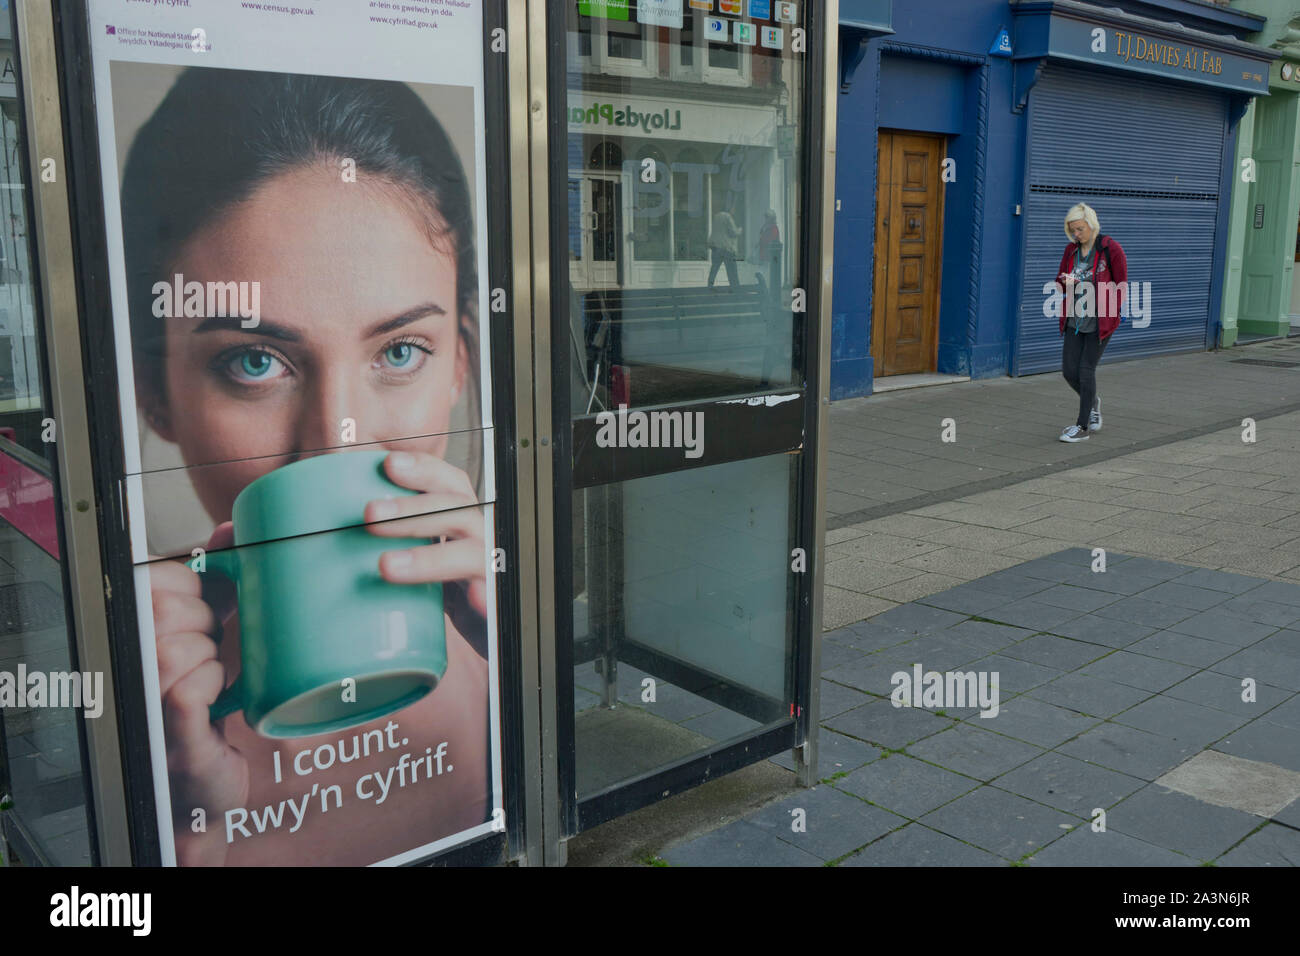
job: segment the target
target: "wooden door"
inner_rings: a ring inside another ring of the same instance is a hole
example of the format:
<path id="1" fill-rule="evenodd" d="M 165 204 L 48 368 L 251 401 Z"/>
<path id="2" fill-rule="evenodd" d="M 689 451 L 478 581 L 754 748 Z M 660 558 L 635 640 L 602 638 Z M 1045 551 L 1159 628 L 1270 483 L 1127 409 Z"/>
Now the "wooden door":
<path id="1" fill-rule="evenodd" d="M 943 137 L 920 134 L 880 131 L 874 275 L 872 350 L 877 376 L 932 372 L 936 369 L 938 330 L 943 191 L 940 173 L 945 144 Z"/>

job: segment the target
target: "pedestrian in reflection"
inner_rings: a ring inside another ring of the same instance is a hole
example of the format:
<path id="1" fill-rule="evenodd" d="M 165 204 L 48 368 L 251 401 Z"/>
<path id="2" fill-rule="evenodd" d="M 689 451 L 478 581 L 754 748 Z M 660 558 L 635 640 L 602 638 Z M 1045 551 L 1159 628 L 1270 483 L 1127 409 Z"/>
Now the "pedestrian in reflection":
<path id="1" fill-rule="evenodd" d="M 781 247 L 780 234 L 775 210 L 769 209 L 765 216 L 764 224 L 760 231 L 756 245 L 757 261 L 761 269 L 766 270 L 766 282 L 764 272 L 757 273 L 757 279 L 761 292 L 775 294 L 781 288 Z"/>
<path id="2" fill-rule="evenodd" d="M 709 240 L 712 262 L 708 283 L 712 289 L 719 269 L 725 266 L 729 285 L 733 289 L 739 286 L 737 262 L 741 231 L 733 219 L 734 198 L 728 198 L 725 208 L 714 215 Z"/>

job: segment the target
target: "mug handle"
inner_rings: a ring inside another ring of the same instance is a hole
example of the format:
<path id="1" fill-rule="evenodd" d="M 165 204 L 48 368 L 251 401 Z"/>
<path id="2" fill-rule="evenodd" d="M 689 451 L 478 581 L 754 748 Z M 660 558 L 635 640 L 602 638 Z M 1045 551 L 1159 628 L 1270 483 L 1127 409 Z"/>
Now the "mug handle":
<path id="1" fill-rule="evenodd" d="M 201 577 L 206 574 L 218 574 L 237 585 L 238 552 L 233 549 L 203 554 L 204 568 L 200 570 L 194 566 L 194 560 L 186 563 L 189 568 Z M 210 707 L 210 721 L 214 722 L 242 709 L 242 672 L 231 685 L 223 689 Z M 213 639 L 219 643 L 222 635 L 218 633 Z"/>

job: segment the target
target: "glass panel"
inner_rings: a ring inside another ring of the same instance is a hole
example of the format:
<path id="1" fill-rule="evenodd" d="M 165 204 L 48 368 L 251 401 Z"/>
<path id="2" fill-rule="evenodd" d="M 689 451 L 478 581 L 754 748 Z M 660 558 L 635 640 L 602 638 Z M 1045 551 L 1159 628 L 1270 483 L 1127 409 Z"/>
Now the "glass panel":
<path id="1" fill-rule="evenodd" d="M 611 58 L 639 61 L 643 58 L 643 48 L 642 27 L 635 23 L 620 23 L 616 21 L 608 21 L 608 53 Z"/>
<path id="2" fill-rule="evenodd" d="M 589 180 L 597 221 L 593 262 L 605 267 L 571 270 L 571 327 L 593 332 L 606 322 L 608 335 L 587 334 L 584 366 L 599 371 L 579 409 L 595 414 L 622 404 L 639 407 L 772 391 L 802 380 L 793 344 L 802 333 L 803 314 L 792 311 L 792 286 L 800 280 L 799 244 L 788 240 L 801 220 L 801 139 L 804 57 L 793 52 L 793 23 L 771 19 L 790 5 L 719 4 L 711 17 L 685 9 L 680 28 L 661 21 L 654 26 L 587 16 L 568 0 L 568 155 L 592 158 L 580 175 Z M 602 36 L 606 57 L 582 58 L 583 36 Z M 647 75 L 628 75 L 632 58 L 645 63 Z M 769 12 L 769 18 L 751 19 L 749 10 Z"/>
<path id="3" fill-rule="evenodd" d="M 71 649 L 58 536 L 58 510 L 52 476 L 56 466 L 52 413 L 44 400 L 41 329 L 34 305 L 35 277 L 27 201 L 27 156 L 23 144 L 23 114 L 12 77 L 17 62 L 11 38 L 9 9 L 0 14 L 0 147 L 0 245 L 2 249 L 0 299 L 0 798 L 9 794 L 13 807 L 0 815 L 0 852 L 8 863 L 86 866 L 91 860 L 78 707 L 95 717 L 103 704 L 103 675 L 77 675 Z"/>
<path id="4" fill-rule="evenodd" d="M 788 557 L 793 546 L 797 456 L 778 455 L 575 491 L 574 662 L 578 798 L 788 717 L 792 698 L 794 581 Z"/>

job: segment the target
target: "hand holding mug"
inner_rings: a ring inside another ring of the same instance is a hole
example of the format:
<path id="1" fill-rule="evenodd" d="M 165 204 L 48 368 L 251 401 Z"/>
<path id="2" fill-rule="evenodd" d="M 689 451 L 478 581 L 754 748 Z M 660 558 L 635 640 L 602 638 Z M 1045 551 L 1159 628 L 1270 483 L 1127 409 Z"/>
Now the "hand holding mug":
<path id="1" fill-rule="evenodd" d="M 193 809 L 202 808 L 209 819 L 246 802 L 251 784 L 247 760 L 227 742 L 221 728 L 210 720 L 209 709 L 227 683 L 226 669 L 220 661 L 214 638 L 234 607 L 229 587 L 209 595 L 217 608 L 204 599 L 201 578 L 182 562 L 164 561 L 149 566 L 161 697 L 178 860 L 183 865 L 222 865 L 227 850 L 218 827 L 210 827 L 207 833 L 193 833 L 190 826 Z M 229 522 L 218 527 L 209 541 L 208 549 L 228 548 L 233 541 Z"/>
<path id="2" fill-rule="evenodd" d="M 369 532 L 380 537 L 424 539 L 419 546 L 385 552 L 380 560 L 380 574 L 391 583 L 444 583 L 445 607 L 458 631 L 467 637 L 483 629 L 487 610 L 486 560 L 482 511 L 473 486 L 465 472 L 427 452 L 392 452 L 384 461 L 384 472 L 394 484 L 419 492 L 415 495 L 371 501 L 366 507 L 365 518 Z"/>

